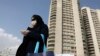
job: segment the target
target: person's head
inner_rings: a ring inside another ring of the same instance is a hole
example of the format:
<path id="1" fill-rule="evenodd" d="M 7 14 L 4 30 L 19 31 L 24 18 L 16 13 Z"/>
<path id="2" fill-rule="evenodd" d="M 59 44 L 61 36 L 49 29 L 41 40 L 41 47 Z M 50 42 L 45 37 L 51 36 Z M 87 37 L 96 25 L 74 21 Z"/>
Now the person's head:
<path id="1" fill-rule="evenodd" d="M 31 19 L 31 23 L 33 27 L 38 27 L 44 24 L 43 20 L 42 20 L 41 16 L 37 15 L 33 15 Z"/>

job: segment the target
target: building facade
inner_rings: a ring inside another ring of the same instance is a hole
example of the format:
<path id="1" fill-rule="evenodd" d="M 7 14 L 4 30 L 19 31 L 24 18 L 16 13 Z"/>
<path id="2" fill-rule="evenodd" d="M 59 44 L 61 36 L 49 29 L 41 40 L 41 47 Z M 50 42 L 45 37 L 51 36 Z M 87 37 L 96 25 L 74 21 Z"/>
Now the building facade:
<path id="1" fill-rule="evenodd" d="M 84 32 L 86 37 L 85 40 L 84 42 L 88 45 L 83 45 L 88 47 L 85 48 L 88 55 L 89 56 L 100 56 L 100 10 L 97 10 L 91 9 L 88 7 L 84 7 L 81 9 L 82 13 L 82 20 L 84 23 L 84 31 L 83 34 Z"/>
<path id="2" fill-rule="evenodd" d="M 81 19 L 80 11 L 79 0 L 51 0 L 50 8 L 49 17 L 48 23 L 49 31 L 49 35 L 48 42 L 47 46 L 49 51 L 53 51 L 57 54 L 67 54 L 65 53 L 70 54 L 74 54 L 76 56 L 85 56 L 84 48 L 83 44 L 84 44 L 83 40 L 82 36 L 83 37 L 81 28 L 81 24 L 80 21 L 81 23 L 80 17 Z"/>

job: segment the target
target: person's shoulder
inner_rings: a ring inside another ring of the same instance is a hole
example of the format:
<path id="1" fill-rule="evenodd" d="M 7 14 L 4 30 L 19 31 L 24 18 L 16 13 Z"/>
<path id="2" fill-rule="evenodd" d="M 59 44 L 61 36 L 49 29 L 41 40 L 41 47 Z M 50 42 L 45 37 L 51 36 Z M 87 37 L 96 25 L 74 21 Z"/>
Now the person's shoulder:
<path id="1" fill-rule="evenodd" d="M 48 27 L 45 23 L 44 25 L 42 25 L 43 30 L 44 29 L 48 29 Z"/>
<path id="2" fill-rule="evenodd" d="M 45 23 L 44 26 L 44 27 L 48 27 Z"/>
<path id="3" fill-rule="evenodd" d="M 49 27 L 45 24 L 40 25 L 43 27 Z"/>

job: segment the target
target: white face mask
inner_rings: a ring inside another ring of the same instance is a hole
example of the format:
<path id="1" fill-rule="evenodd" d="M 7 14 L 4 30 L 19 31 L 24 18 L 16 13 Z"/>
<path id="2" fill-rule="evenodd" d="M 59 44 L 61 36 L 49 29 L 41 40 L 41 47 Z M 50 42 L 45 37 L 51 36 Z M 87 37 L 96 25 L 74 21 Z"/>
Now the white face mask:
<path id="1" fill-rule="evenodd" d="M 35 20 L 33 21 L 31 21 L 31 26 L 30 27 L 32 28 L 36 25 L 37 21 Z"/>

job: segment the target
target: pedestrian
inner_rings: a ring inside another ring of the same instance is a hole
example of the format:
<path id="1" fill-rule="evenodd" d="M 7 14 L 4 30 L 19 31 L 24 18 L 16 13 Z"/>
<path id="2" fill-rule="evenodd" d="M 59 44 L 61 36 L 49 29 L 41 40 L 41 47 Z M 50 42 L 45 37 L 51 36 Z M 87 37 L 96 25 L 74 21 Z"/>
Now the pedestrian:
<path id="1" fill-rule="evenodd" d="M 47 25 L 43 22 L 42 18 L 38 15 L 33 15 L 32 17 L 30 26 L 26 29 L 28 30 L 22 30 L 21 32 L 23 35 L 24 36 L 23 41 L 17 50 L 16 55 L 17 56 L 31 56 L 31 54 L 37 53 L 41 53 L 46 52 L 46 48 L 48 35 L 48 29 Z"/>

